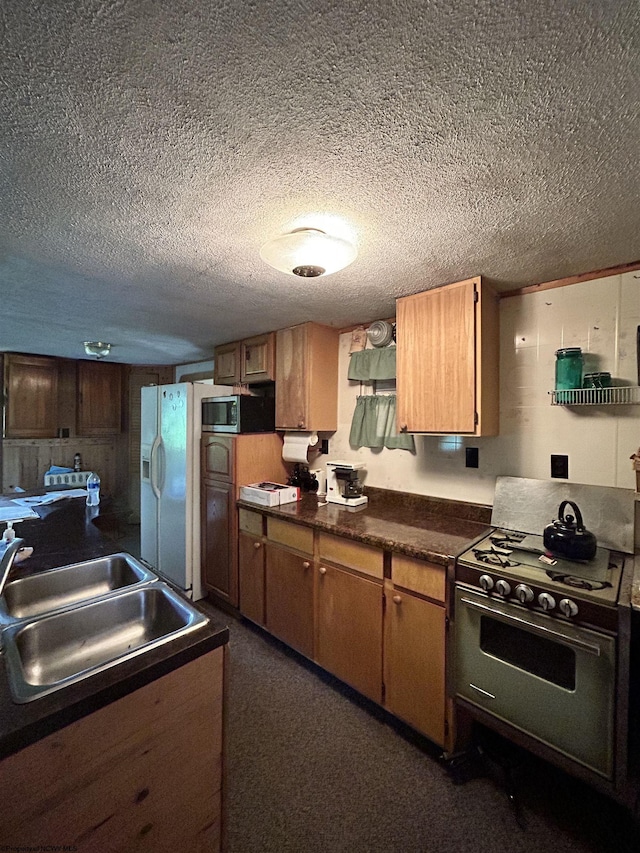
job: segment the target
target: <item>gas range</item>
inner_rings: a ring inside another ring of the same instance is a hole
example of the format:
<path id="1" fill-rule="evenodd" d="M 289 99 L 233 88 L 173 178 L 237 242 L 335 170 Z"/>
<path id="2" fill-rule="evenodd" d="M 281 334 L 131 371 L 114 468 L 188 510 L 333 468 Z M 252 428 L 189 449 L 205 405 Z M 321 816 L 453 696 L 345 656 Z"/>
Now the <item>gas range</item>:
<path id="1" fill-rule="evenodd" d="M 613 631 L 617 630 L 617 616 L 616 609 L 624 562 L 623 554 L 599 547 L 593 560 L 585 563 L 554 556 L 545 549 L 542 536 L 507 529 L 498 528 L 461 554 L 456 560 L 456 581 L 484 593 L 488 596 L 560 619 Z"/>

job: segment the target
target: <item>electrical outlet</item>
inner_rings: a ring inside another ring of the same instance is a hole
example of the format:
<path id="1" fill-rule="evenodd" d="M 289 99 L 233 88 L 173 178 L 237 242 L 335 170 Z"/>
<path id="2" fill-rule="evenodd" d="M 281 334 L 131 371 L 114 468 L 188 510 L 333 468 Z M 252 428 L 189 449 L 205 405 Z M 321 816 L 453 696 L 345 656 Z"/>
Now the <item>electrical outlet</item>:
<path id="1" fill-rule="evenodd" d="M 479 449 L 476 447 L 465 447 L 465 466 L 468 468 L 479 468 Z"/>
<path id="2" fill-rule="evenodd" d="M 551 478 L 557 478 L 568 479 L 568 455 L 556 455 L 552 454 L 550 458 L 551 460 Z"/>

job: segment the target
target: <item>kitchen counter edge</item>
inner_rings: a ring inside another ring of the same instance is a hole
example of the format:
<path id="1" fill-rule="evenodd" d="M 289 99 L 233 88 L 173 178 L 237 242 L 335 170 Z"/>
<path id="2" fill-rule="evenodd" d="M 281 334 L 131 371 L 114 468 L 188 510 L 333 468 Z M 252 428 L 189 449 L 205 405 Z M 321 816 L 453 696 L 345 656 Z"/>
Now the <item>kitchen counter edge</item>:
<path id="1" fill-rule="evenodd" d="M 17 704 L 12 699 L 4 655 L 0 653 L 0 760 L 84 717 L 209 652 L 229 642 L 228 627 L 214 624 L 208 611 L 196 601 L 191 603 L 208 617 L 209 621 L 198 629 L 112 666 L 102 672 L 27 703 Z M 21 522 L 18 534 L 24 537 L 26 545 L 35 546 L 34 555 L 17 566 L 13 576 L 23 576 L 79 561 L 120 552 L 118 542 L 104 536 L 96 525 L 96 520 L 108 518 L 111 511 L 108 501 L 102 502 L 99 507 L 85 507 L 83 499 L 75 498 L 38 508 L 39 520 Z M 10 498 L 2 497 L 0 503 L 6 505 Z"/>
<path id="2" fill-rule="evenodd" d="M 374 547 L 442 565 L 446 565 L 475 542 L 488 534 L 492 528 L 489 521 L 477 521 L 464 516 L 466 505 L 461 505 L 460 516 L 454 515 L 455 507 L 447 506 L 447 512 L 440 514 L 431 505 L 426 512 L 409 511 L 392 503 L 386 507 L 384 501 L 377 500 L 373 506 L 368 505 L 352 510 L 339 505 L 320 502 L 314 495 L 303 495 L 300 501 L 270 507 L 257 504 L 241 499 L 237 501 L 237 507 L 353 540 Z"/>

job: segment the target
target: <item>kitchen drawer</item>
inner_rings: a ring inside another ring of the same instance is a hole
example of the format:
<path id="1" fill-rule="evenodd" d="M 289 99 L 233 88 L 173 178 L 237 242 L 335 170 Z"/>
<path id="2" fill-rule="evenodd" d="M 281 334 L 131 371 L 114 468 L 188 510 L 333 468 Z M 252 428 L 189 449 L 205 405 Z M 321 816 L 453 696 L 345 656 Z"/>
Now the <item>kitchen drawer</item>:
<path id="1" fill-rule="evenodd" d="M 282 521 L 272 518 L 267 518 L 267 531 L 268 539 L 304 553 L 313 555 L 313 543 L 314 531 L 310 528 Z"/>
<path id="2" fill-rule="evenodd" d="M 259 537 L 263 535 L 263 516 L 259 513 L 240 508 L 239 511 L 239 529 L 243 531 Z"/>
<path id="3" fill-rule="evenodd" d="M 410 590 L 438 602 L 445 603 L 446 577 L 446 566 L 425 561 L 394 553 L 392 557 L 392 580 L 394 585 Z"/>
<path id="4" fill-rule="evenodd" d="M 319 556 L 321 560 L 327 560 L 363 573 L 379 579 L 383 579 L 384 573 L 384 558 L 383 551 L 374 547 L 358 543 L 351 540 L 325 533 L 319 533 Z"/>

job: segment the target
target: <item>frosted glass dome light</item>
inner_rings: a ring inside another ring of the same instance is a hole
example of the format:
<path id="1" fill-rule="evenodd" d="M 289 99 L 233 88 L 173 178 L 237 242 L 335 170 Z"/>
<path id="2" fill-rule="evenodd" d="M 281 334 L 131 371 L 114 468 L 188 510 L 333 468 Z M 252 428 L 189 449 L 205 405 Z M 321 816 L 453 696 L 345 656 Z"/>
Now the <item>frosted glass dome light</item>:
<path id="1" fill-rule="evenodd" d="M 318 229 L 308 228 L 300 228 L 271 240 L 264 244 L 260 251 L 261 258 L 271 266 L 285 273 L 305 277 L 314 277 L 331 274 L 349 265 L 356 258 L 357 252 L 354 246 L 344 239 L 331 236 Z"/>
<path id="2" fill-rule="evenodd" d="M 106 357 L 110 352 L 112 344 L 100 341 L 84 341 L 83 343 L 86 355 L 94 356 L 98 359 Z"/>

